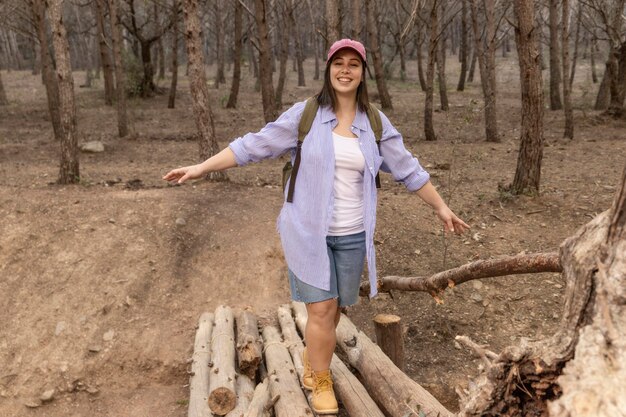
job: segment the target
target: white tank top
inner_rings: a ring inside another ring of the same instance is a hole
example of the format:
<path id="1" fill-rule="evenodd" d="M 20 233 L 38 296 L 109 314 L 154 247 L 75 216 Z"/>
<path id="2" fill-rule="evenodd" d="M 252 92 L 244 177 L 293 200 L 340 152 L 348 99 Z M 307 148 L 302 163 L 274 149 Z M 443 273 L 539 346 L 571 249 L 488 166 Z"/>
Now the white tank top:
<path id="1" fill-rule="evenodd" d="M 339 135 L 333 132 L 332 134 L 335 154 L 334 199 L 333 215 L 330 224 L 328 235 L 337 236 L 349 235 L 364 231 L 363 214 L 363 179 L 365 164 L 365 160 L 360 148 L 358 138 L 352 138 Z"/>

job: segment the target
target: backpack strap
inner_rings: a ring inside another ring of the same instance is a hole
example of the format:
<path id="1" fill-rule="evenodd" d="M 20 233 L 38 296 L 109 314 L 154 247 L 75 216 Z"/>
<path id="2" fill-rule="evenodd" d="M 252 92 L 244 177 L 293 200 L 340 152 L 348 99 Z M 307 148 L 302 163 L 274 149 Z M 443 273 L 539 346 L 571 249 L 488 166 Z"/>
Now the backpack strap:
<path id="1" fill-rule="evenodd" d="M 374 133 L 379 153 L 380 155 L 380 143 L 382 136 L 382 122 L 379 110 L 372 104 L 370 102 L 367 109 L 367 116 L 371 127 Z M 377 172 L 375 180 L 376 184 L 376 188 L 381 188 L 379 173 Z"/>
<path id="2" fill-rule="evenodd" d="M 303 141 L 310 130 L 314 119 L 315 119 L 319 106 L 316 97 L 310 97 L 307 101 L 299 123 L 298 132 L 298 140 L 294 162 L 289 182 L 289 186 L 287 198 L 287 202 L 293 202 L 293 197 L 297 175 L 299 168 L 301 157 L 301 149 Z"/>

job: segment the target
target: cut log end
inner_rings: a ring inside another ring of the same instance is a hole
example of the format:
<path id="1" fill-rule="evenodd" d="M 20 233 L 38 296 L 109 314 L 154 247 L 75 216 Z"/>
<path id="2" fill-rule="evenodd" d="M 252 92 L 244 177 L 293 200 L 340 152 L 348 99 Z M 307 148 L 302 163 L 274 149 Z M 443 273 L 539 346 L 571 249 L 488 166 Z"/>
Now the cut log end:
<path id="1" fill-rule="evenodd" d="M 236 394 L 232 390 L 222 387 L 219 388 L 217 388 L 210 393 L 208 400 L 208 404 L 211 410 L 214 414 L 221 415 L 225 415 L 236 407 Z"/>

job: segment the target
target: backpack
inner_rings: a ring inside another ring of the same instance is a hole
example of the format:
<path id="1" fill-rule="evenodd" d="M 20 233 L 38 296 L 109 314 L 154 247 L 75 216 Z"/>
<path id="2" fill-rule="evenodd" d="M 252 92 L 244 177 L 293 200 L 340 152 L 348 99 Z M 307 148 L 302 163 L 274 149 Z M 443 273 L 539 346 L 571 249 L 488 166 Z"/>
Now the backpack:
<path id="1" fill-rule="evenodd" d="M 293 167 L 291 161 L 288 161 L 283 168 L 283 178 L 282 176 L 283 194 L 289 177 L 293 178 L 289 183 L 289 188 L 286 202 L 292 203 L 296 180 L 301 158 L 301 148 L 304 139 L 309 132 L 319 107 L 316 97 L 310 97 L 307 101 L 303 112 L 301 118 L 298 129 L 298 140 Z M 375 136 L 377 146 L 380 152 L 380 141 L 382 137 L 382 121 L 378 109 L 373 105 L 370 102 L 366 111 L 368 119 Z M 376 187 L 380 189 L 380 180 L 378 172 L 376 178 Z"/>

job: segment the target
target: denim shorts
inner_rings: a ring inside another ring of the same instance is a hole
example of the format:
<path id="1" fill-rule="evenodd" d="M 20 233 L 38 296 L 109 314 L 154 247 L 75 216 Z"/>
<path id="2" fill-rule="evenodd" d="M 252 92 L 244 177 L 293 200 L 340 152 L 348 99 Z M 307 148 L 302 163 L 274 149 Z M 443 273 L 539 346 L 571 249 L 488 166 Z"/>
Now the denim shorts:
<path id="1" fill-rule="evenodd" d="M 364 266 L 366 252 L 365 231 L 356 234 L 341 236 L 327 236 L 326 240 L 328 254 L 330 262 L 330 290 L 328 291 L 307 284 L 297 278 L 293 272 L 289 269 L 289 277 L 292 300 L 307 303 L 312 303 L 336 298 L 340 307 L 344 307 L 356 304 L 358 300 L 360 281 Z"/>

